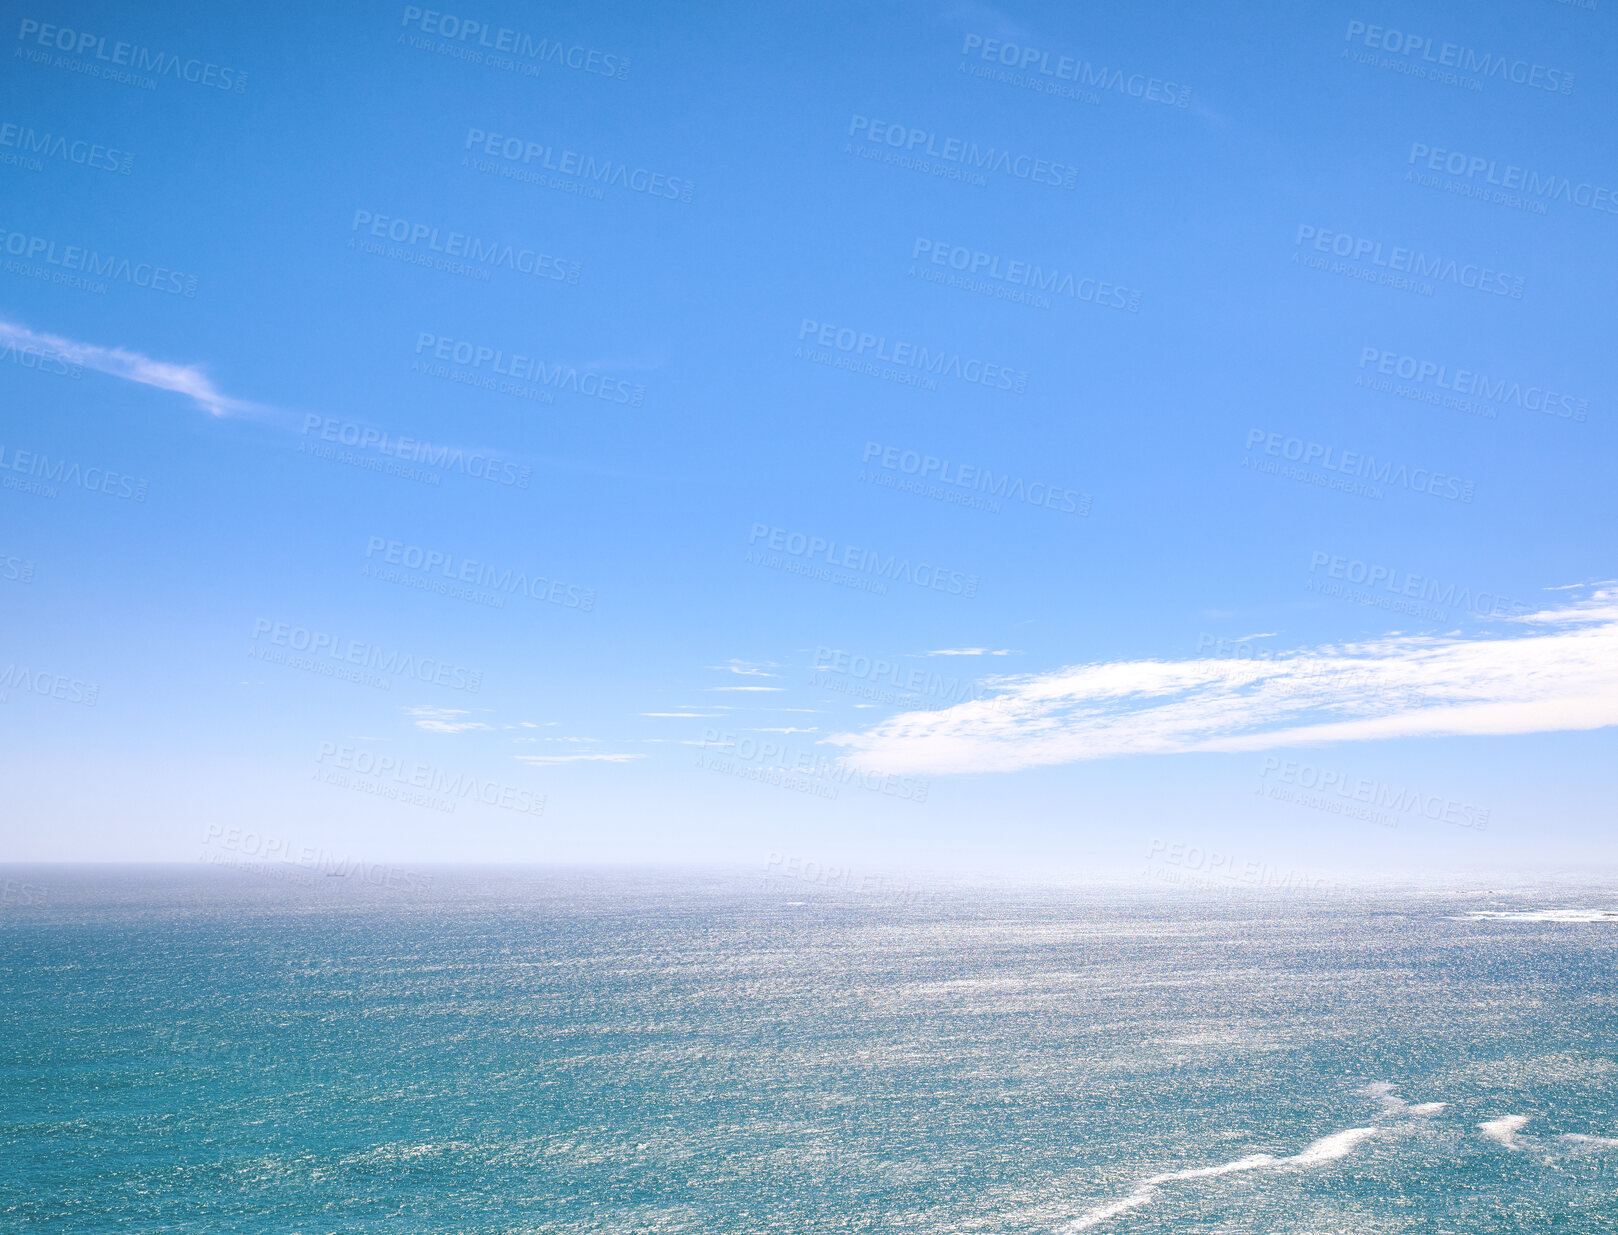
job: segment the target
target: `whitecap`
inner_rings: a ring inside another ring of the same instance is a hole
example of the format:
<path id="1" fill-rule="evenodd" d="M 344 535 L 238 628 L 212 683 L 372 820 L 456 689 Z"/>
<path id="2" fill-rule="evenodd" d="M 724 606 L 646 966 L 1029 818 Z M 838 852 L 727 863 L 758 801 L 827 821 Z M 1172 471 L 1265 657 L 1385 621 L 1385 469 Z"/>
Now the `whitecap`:
<path id="1" fill-rule="evenodd" d="M 1360 1092 L 1379 1100 L 1386 1114 L 1402 1113 L 1406 1108 L 1406 1102 L 1395 1093 L 1395 1086 L 1389 1082 L 1376 1082 L 1364 1086 Z"/>
<path id="2" fill-rule="evenodd" d="M 1146 1186 L 1155 1186 L 1165 1183 L 1222 1175 L 1276 1164 L 1282 1161 L 1268 1154 L 1256 1154 L 1234 1161 L 1213 1166 L 1189 1169 L 1157 1175 L 1144 1182 Z"/>
<path id="3" fill-rule="evenodd" d="M 1155 1188 L 1143 1188 L 1118 1201 L 1098 1207 L 1089 1211 L 1070 1225 L 1069 1230 L 1074 1231 L 1087 1230 L 1104 1221 L 1128 1210 L 1148 1203 L 1153 1199 Z"/>
<path id="4" fill-rule="evenodd" d="M 1607 1149 L 1613 1149 L 1618 1150 L 1618 1138 L 1595 1136 L 1583 1134 L 1563 1134 L 1560 1139 L 1574 1144 L 1600 1150 Z"/>
<path id="5" fill-rule="evenodd" d="M 1543 909 L 1527 911 L 1471 911 L 1465 916 L 1469 920 L 1576 923 L 1599 922 L 1618 922 L 1618 910 L 1588 909 Z"/>
<path id="6" fill-rule="evenodd" d="M 1312 1142 L 1296 1155 L 1278 1158 L 1263 1152 L 1225 1163 L 1158 1174 L 1142 1182 L 1127 1197 L 1091 1209 L 1067 1226 L 1068 1231 L 1087 1230 L 1116 1215 L 1151 1202 L 1161 1185 L 1258 1169 L 1276 1169 L 1291 1166 L 1307 1167 L 1342 1158 L 1362 1141 L 1377 1134 L 1376 1127 L 1361 1127 L 1337 1132 Z"/>
<path id="7" fill-rule="evenodd" d="M 1283 1164 L 1306 1166 L 1334 1160 L 1345 1156 L 1360 1142 L 1376 1134 L 1377 1127 L 1349 1128 L 1318 1140 L 1293 1157 L 1281 1160 Z"/>
<path id="8" fill-rule="evenodd" d="M 1481 1122 L 1477 1125 L 1484 1137 L 1497 1141 L 1508 1149 L 1518 1149 L 1522 1148 L 1517 1132 L 1528 1123 L 1530 1117 L 1519 1115 L 1508 1115 L 1491 1121 Z"/>
<path id="9" fill-rule="evenodd" d="M 1364 1086 L 1360 1092 L 1377 1099 L 1381 1103 L 1384 1115 L 1408 1115 L 1425 1117 L 1437 1114 L 1449 1105 L 1445 1102 L 1431 1102 L 1412 1105 L 1395 1092 L 1395 1086 L 1388 1082 L 1376 1082 Z"/>

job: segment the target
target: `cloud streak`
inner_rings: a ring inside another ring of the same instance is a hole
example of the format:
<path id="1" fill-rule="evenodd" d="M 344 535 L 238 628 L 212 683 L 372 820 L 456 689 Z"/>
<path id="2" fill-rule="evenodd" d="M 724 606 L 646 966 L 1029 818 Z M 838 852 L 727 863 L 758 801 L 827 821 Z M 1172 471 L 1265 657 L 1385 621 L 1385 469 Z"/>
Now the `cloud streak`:
<path id="1" fill-rule="evenodd" d="M 545 756 L 541 755 L 519 755 L 514 757 L 520 762 L 535 766 L 549 766 L 580 762 L 596 762 L 621 763 L 646 758 L 644 753 L 582 753 L 578 754 Z"/>
<path id="2" fill-rule="evenodd" d="M 458 719 L 471 714 L 463 709 L 444 708 L 428 705 L 405 707 L 404 714 L 412 719 L 412 723 L 418 728 L 431 732 L 454 734 L 462 732 L 494 729 L 491 725 L 481 721 L 469 721 Z"/>
<path id="3" fill-rule="evenodd" d="M 997 695 L 943 710 L 900 713 L 863 732 L 836 733 L 825 740 L 847 748 L 850 761 L 898 774 L 1005 771 L 1138 754 L 1260 750 L 1325 743 L 1425 736 L 1496 735 L 1599 728 L 1618 724 L 1618 589 L 1601 588 L 1579 601 L 1513 619 L 1514 632 L 1487 636 L 1389 634 L 1372 640 L 1279 652 L 1269 659 L 1138 660 L 1071 666 L 1040 674 L 989 679 Z"/>
<path id="4" fill-rule="evenodd" d="M 781 667 L 773 662 L 753 662 L 732 658 L 726 664 L 709 667 L 719 671 L 727 671 L 734 674 L 778 678 L 780 674 L 768 672 L 768 669 Z"/>
<path id="5" fill-rule="evenodd" d="M 256 405 L 227 396 L 216 388 L 209 377 L 199 367 L 158 360 L 121 347 L 110 348 L 34 331 L 14 323 L 0 320 L 0 345 L 56 352 L 72 363 L 122 379 L 184 395 L 211 414 L 217 416 L 254 410 Z"/>

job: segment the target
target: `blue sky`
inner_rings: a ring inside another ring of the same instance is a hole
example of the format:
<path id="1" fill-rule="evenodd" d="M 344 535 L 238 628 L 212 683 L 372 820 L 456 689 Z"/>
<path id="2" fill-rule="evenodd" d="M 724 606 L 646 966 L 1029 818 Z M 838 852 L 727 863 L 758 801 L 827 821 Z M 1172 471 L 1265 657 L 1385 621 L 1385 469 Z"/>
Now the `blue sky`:
<path id="1" fill-rule="evenodd" d="M 1128 875 L 1164 840 L 1307 870 L 1413 873 L 1612 861 L 1612 728 L 1618 718 L 1609 273 L 1618 229 L 1613 12 L 1544 0 L 1475 5 L 709 6 L 700 13 L 362 4 L 245 11 L 42 5 L 10 20 L 1 106 L 0 623 L 9 860 L 193 861 L 220 826 L 382 861 L 835 861 Z"/>

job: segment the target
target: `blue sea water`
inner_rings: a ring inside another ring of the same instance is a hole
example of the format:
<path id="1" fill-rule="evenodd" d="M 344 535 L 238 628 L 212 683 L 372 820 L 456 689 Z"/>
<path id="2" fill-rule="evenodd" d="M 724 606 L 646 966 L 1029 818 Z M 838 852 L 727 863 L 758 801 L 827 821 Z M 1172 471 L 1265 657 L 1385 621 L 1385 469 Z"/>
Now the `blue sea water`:
<path id="1" fill-rule="evenodd" d="M 758 1232 L 1457 1233 L 1618 1231 L 1618 922 L 1468 916 L 1618 904 L 1602 894 L 1380 892 L 1267 894 L 944 885 L 917 899 L 763 883 L 757 873 L 438 870 L 425 890 L 248 870 L 13 870 L 0 920 L 1 1231 L 72 1232 L 703 1233 Z"/>

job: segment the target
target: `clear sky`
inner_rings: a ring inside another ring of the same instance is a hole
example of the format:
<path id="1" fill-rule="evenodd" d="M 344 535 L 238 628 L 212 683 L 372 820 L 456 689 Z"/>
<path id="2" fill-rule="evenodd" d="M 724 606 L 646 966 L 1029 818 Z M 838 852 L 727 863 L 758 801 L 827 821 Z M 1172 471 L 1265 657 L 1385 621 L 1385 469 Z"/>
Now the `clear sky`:
<path id="1" fill-rule="evenodd" d="M 0 111 L 0 671 L 5 859 L 194 862 L 249 831 L 285 847 L 392 861 L 810 861 L 1129 874 L 1177 844 L 1277 870 L 1425 872 L 1542 862 L 1585 868 L 1611 862 L 1618 679 L 1611 276 L 1618 249 L 1618 12 L 1552 0 L 1353 4 L 523 6 L 481 1 L 468 7 L 25 4 L 8 18 Z"/>

